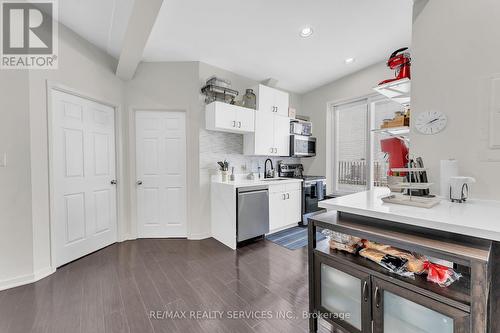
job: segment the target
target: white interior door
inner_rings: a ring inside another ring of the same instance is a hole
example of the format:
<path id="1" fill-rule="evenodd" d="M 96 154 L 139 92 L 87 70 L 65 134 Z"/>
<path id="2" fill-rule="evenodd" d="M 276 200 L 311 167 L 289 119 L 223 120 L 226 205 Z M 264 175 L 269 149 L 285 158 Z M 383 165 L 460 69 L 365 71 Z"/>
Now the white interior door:
<path id="1" fill-rule="evenodd" d="M 187 237 L 186 211 L 186 145 L 185 112 L 158 111 L 136 111 L 136 157 L 137 191 L 138 236 L 146 238 Z"/>
<path id="2" fill-rule="evenodd" d="M 52 197 L 55 255 L 57 267 L 104 247 L 117 241 L 116 208 L 115 134 L 114 108 L 69 94 L 52 90 L 52 151 L 51 155 L 52 175 Z"/>

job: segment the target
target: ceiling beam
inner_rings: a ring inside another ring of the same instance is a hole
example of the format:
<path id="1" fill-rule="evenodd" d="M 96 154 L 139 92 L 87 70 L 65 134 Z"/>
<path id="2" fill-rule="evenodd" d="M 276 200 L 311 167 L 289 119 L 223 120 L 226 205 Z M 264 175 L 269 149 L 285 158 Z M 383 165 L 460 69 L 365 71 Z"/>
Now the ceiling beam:
<path id="1" fill-rule="evenodd" d="M 122 50 L 120 55 L 116 72 L 117 76 L 124 80 L 128 80 L 132 79 L 139 64 L 142 58 L 143 52 L 161 7 L 163 0 L 135 0 L 134 3 L 132 12 L 128 24 Z"/>
<path id="2" fill-rule="evenodd" d="M 415 22 L 418 17 L 425 7 L 429 1 L 430 0 L 414 0 L 413 11 L 413 22 Z"/>

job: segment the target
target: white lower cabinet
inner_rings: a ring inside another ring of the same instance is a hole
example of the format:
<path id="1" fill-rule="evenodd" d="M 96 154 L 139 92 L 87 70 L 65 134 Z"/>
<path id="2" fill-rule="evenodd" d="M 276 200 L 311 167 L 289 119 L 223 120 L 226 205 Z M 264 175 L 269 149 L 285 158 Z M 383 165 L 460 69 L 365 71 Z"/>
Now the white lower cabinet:
<path id="1" fill-rule="evenodd" d="M 275 231 L 299 222 L 301 221 L 301 213 L 302 209 L 301 204 L 301 183 L 292 183 L 290 184 L 269 186 L 269 227 L 270 231 Z"/>

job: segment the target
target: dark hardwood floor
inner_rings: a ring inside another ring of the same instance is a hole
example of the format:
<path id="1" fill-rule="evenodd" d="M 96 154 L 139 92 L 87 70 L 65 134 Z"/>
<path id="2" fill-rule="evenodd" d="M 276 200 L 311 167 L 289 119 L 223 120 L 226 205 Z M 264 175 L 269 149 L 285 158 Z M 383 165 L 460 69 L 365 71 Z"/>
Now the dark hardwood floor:
<path id="1" fill-rule="evenodd" d="M 308 321 L 303 318 L 303 312 L 308 310 L 307 248 L 291 251 L 267 241 L 261 241 L 233 251 L 212 239 L 198 241 L 155 239 L 143 239 L 115 244 L 58 269 L 56 273 L 36 283 L 0 292 L 0 332 L 45 332 L 49 333 L 100 332 L 136 332 L 140 333 L 155 332 L 308 332 Z M 209 315 L 216 318 L 187 319 L 183 318 L 169 319 L 162 317 L 168 314 L 182 316 L 183 312 L 187 317 Z M 279 313 L 293 318 L 284 319 L 276 317 Z M 248 317 L 243 319 L 232 319 L 235 317 Z M 322 332 L 330 331 L 322 327 Z"/>

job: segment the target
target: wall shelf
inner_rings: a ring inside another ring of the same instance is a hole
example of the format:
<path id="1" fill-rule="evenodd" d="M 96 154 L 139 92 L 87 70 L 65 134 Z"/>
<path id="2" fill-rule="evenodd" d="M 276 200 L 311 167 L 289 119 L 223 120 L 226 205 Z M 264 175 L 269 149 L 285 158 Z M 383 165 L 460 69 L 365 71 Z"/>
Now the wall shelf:
<path id="1" fill-rule="evenodd" d="M 410 127 L 408 126 L 400 126 L 402 127 L 383 128 L 377 129 L 373 129 L 372 132 L 375 133 L 384 134 L 392 136 L 402 136 L 409 135 L 410 131 Z"/>
<path id="2" fill-rule="evenodd" d="M 398 103 L 404 106 L 409 106 L 410 104 L 411 80 L 406 78 L 399 80 L 391 82 L 372 88 L 377 92 Z"/>

